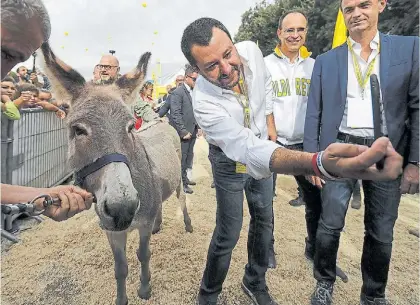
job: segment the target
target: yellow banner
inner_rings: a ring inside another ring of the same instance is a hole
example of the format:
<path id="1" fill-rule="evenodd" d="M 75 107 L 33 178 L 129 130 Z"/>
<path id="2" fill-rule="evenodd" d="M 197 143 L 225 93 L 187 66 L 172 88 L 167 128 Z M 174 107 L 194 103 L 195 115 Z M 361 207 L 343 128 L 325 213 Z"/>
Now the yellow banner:
<path id="1" fill-rule="evenodd" d="M 347 38 L 347 29 L 344 21 L 344 17 L 342 13 L 341 9 L 339 9 L 336 22 L 334 34 L 332 46 L 332 48 L 335 48 L 345 43 Z"/>

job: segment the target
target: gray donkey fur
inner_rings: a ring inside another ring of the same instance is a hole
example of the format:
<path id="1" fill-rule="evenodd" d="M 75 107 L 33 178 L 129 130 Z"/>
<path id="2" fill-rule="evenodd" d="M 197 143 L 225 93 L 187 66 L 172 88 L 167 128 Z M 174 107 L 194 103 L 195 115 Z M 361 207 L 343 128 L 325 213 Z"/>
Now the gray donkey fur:
<path id="1" fill-rule="evenodd" d="M 168 123 L 160 121 L 139 132 L 133 129 L 133 117 L 126 104 L 132 103 L 146 74 L 150 53 L 143 54 L 136 68 L 131 72 L 123 76 L 112 85 L 100 86 L 85 82 L 82 76 L 55 56 L 48 44 L 43 44 L 42 50 L 47 72 L 54 86 L 59 99 L 68 101 L 72 107 L 66 120 L 69 133 L 69 164 L 72 170 L 78 170 L 107 154 L 116 153 L 125 155 L 129 162 L 129 167 L 124 163 L 111 163 L 88 176 L 83 187 L 96 195 L 97 201 L 95 208 L 100 220 L 100 225 L 106 232 L 115 259 L 115 274 L 117 285 L 117 305 L 128 304 L 126 289 L 126 279 L 128 271 L 126 252 L 127 233 L 132 229 L 139 229 L 139 246 L 137 256 L 141 264 L 140 284 L 138 294 L 140 298 L 147 299 L 151 296 L 149 261 L 150 255 L 149 244 L 152 232 L 159 231 L 162 218 L 162 202 L 169 198 L 175 191 L 181 203 L 186 231 L 193 232 L 186 206 L 185 194 L 182 190 L 181 177 L 181 150 L 179 137 L 176 132 Z"/>

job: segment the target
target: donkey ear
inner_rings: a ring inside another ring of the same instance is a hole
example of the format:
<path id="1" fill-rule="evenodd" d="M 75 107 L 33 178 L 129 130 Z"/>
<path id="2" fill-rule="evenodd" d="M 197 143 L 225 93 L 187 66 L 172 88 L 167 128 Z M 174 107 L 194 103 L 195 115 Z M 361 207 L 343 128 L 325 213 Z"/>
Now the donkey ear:
<path id="1" fill-rule="evenodd" d="M 145 52 L 141 57 L 136 67 L 130 72 L 126 74 L 121 77 L 116 81 L 116 85 L 120 88 L 122 95 L 125 101 L 129 104 L 134 101 L 147 73 L 147 70 L 151 54 L 150 52 Z"/>
<path id="2" fill-rule="evenodd" d="M 45 66 L 44 71 L 51 83 L 53 88 L 54 93 L 59 101 L 64 102 L 71 103 L 78 98 L 84 87 L 86 82 L 83 76 L 66 64 L 55 55 L 51 49 L 49 44 L 46 41 L 41 47 L 43 57 Z"/>

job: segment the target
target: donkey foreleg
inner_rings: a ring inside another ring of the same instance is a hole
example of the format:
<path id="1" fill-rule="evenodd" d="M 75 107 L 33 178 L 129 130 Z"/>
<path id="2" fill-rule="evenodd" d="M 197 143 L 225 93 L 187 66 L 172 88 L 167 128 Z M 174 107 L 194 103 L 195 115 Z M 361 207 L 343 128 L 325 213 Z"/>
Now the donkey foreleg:
<path id="1" fill-rule="evenodd" d="M 182 181 L 181 182 L 179 185 L 176 190 L 177 196 L 177 197 L 179 200 L 181 209 L 183 213 L 184 222 L 185 226 L 185 230 L 190 233 L 194 232 L 193 231 L 193 225 L 192 227 L 190 216 L 189 216 L 186 204 L 186 194 L 183 192 Z"/>
<path id="2" fill-rule="evenodd" d="M 114 259 L 114 266 L 115 276 L 117 284 L 117 292 L 116 305 L 128 305 L 128 300 L 126 292 L 126 280 L 128 272 L 128 268 L 126 256 L 126 250 L 127 232 L 115 232 L 107 231 L 106 234 L 113 253 Z"/>
<path id="3" fill-rule="evenodd" d="M 155 219 L 153 228 L 152 233 L 152 234 L 156 234 L 157 233 L 161 230 L 162 220 L 162 207 L 163 205 L 161 204 L 157 211 L 157 215 Z"/>
<path id="4" fill-rule="evenodd" d="M 150 248 L 150 240 L 151 234 L 150 229 L 146 228 L 139 228 L 139 235 L 140 239 L 139 243 L 139 247 L 137 251 L 137 255 L 138 259 L 141 264 L 140 285 L 138 291 L 138 296 L 142 299 L 149 299 L 151 296 L 151 288 L 150 281 L 151 275 L 149 265 L 151 255 Z"/>

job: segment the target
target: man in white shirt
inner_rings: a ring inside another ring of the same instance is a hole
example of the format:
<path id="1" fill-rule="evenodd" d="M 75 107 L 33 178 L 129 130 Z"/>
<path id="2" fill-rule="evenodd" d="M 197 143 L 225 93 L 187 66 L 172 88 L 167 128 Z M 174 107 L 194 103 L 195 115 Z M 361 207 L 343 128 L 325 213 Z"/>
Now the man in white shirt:
<path id="1" fill-rule="evenodd" d="M 272 53 L 264 58 L 267 68 L 272 76 L 273 98 L 273 112 L 275 124 L 267 128 L 273 128 L 276 133 L 276 142 L 287 149 L 303 151 L 303 133 L 311 76 L 315 60 L 310 57 L 311 53 L 304 47 L 308 27 L 307 18 L 303 12 L 295 10 L 287 12 L 279 19 L 277 34 L 280 41 Z M 315 248 L 316 232 L 321 212 L 321 195 L 320 190 L 324 181 L 318 177 L 306 177 L 301 175 L 295 177 L 298 186 L 299 196 L 288 203 L 294 206 L 305 205 L 305 216 L 308 235 L 305 239 L 305 257 L 313 262 Z M 272 240 L 273 245 L 270 249 L 269 268 L 275 268 L 276 264 L 274 253 L 274 236 Z M 337 275 L 345 280 L 346 276 L 337 265 Z M 273 190 L 275 187 L 277 174 L 273 174 Z"/>
<path id="2" fill-rule="evenodd" d="M 265 66 L 264 60 L 261 52 L 255 43 L 247 41 L 234 45 L 227 29 L 217 20 L 210 18 L 200 18 L 189 25 L 184 31 L 180 47 L 191 65 L 197 67 L 200 73 L 193 92 L 193 106 L 196 119 L 210 145 L 209 154 L 216 188 L 217 208 L 216 225 L 208 252 L 207 262 L 196 304 L 215 305 L 229 268 L 232 251 L 238 240 L 242 224 L 243 208 L 243 191 L 245 190 L 251 216 L 248 237 L 248 260 L 242 285 L 244 291 L 256 305 L 277 305 L 269 294 L 265 279 L 270 242 L 272 234 L 272 172 L 297 175 L 321 175 L 320 171 L 329 176 L 334 175 L 375 179 L 393 179 L 398 175 L 401 158 L 392 148 L 386 138 L 379 139 L 370 149 L 344 144 L 333 144 L 321 153 L 311 154 L 288 150 L 268 140 L 267 120 L 272 120 L 272 94 L 271 77 Z M 385 166 L 383 172 L 370 167 L 381 157 L 385 157 Z"/>
<path id="3" fill-rule="evenodd" d="M 302 11 L 295 10 L 287 12 L 279 18 L 277 33 L 279 43 L 271 54 L 264 58 L 267 68 L 271 74 L 272 84 L 274 125 L 267 127 L 276 129 L 276 142 L 287 149 L 303 151 L 303 135 L 310 81 L 315 60 L 310 57 L 310 53 L 305 46 L 308 24 L 306 15 Z M 291 201 L 291 205 L 297 206 L 305 204 L 305 216 L 308 235 L 305 239 L 305 255 L 308 260 L 313 261 L 315 250 L 316 233 L 321 212 L 321 196 L 320 191 L 323 181 L 318 177 L 306 177 L 301 175 L 295 177 L 299 191 L 299 197 Z M 337 274 L 344 279 L 344 273 L 337 266 Z M 269 267 L 275 267 L 275 259 L 273 262 L 270 254 Z M 273 174 L 273 182 L 275 187 L 277 174 Z"/>
<path id="4" fill-rule="evenodd" d="M 378 23 L 379 15 L 385 8 L 387 0 L 341 0 L 341 8 L 349 34 L 347 43 L 319 56 L 316 61 L 313 72 L 305 122 L 304 151 L 315 152 L 335 142 L 350 143 L 370 146 L 374 140 L 374 123 L 381 123 L 382 133 L 388 137 L 398 153 L 404 157 L 404 174 L 390 181 L 373 181 L 369 179 L 363 179 L 365 207 L 364 220 L 365 229 L 361 269 L 363 281 L 360 298 L 360 305 L 386 305 L 390 304 L 385 295 L 392 250 L 393 230 L 398 214 L 401 193 L 418 193 L 419 175 L 419 41 L 418 37 L 389 36 L 378 32 Z M 336 263 L 340 237 L 340 233 L 343 228 L 350 198 L 357 180 L 353 179 L 338 179 L 334 181 L 327 181 L 322 189 L 322 209 L 316 237 L 316 247 L 314 259 L 314 273 L 317 283 L 311 299 L 311 305 L 331 305 L 336 272 Z M 373 122 L 373 113 L 371 89 L 369 81 L 370 74 L 376 74 L 380 83 L 380 106 L 377 112 L 377 121 Z"/>

